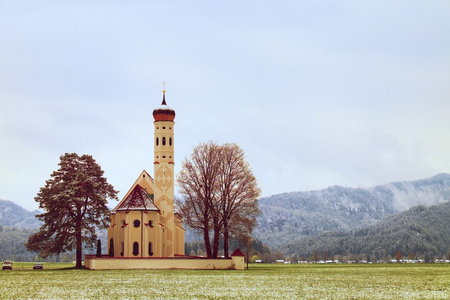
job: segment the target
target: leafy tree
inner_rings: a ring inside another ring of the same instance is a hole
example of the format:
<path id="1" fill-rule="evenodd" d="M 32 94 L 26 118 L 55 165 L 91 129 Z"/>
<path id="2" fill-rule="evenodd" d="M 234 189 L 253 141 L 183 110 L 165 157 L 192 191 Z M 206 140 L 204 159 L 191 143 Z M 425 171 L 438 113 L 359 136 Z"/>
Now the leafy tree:
<path id="1" fill-rule="evenodd" d="M 27 250 L 39 252 L 41 257 L 45 258 L 52 254 L 76 250 L 76 268 L 81 268 L 83 243 L 92 249 L 97 240 L 96 228 L 104 228 L 108 227 L 109 210 L 106 205 L 108 198 L 117 200 L 117 192 L 107 181 L 103 176 L 104 172 L 90 155 L 79 156 L 75 153 L 67 153 L 60 157 L 59 169 L 51 174 L 51 179 L 47 180 L 45 186 L 41 188 L 35 200 L 44 213 L 35 216 L 44 223 L 38 232 L 30 236 L 26 244 Z"/>
<path id="2" fill-rule="evenodd" d="M 401 262 L 399 261 L 402 260 L 403 256 L 401 252 L 402 251 L 397 251 L 395 255 L 395 258 L 397 262 Z"/>

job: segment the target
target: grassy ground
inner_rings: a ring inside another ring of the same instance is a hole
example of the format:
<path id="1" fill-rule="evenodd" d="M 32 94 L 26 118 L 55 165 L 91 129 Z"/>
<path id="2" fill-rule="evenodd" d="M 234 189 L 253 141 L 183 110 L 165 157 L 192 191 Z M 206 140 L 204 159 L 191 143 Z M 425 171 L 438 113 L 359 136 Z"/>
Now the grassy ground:
<path id="1" fill-rule="evenodd" d="M 30 298 L 51 299 L 83 298 L 88 299 L 132 299 L 152 298 L 165 299 L 169 298 L 180 299 L 243 299 L 267 298 L 292 299 L 450 299 L 450 264 L 415 264 L 331 265 L 299 265 L 261 264 L 250 266 L 249 270 L 242 271 L 198 270 L 128 270 L 106 271 L 74 270 L 72 264 L 56 264 L 44 263 L 44 270 L 32 270 L 32 263 L 13 263 L 13 271 L 0 271 L 0 294 L 2 299 L 26 299 Z"/>

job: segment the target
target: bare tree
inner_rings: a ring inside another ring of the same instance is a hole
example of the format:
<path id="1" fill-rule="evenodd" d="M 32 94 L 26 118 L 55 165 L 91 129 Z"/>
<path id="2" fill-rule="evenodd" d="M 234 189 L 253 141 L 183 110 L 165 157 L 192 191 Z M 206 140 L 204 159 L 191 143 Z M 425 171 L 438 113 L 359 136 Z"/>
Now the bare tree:
<path id="1" fill-rule="evenodd" d="M 250 250 L 252 246 L 252 242 L 253 242 L 252 238 L 249 234 L 243 233 L 241 233 L 236 235 L 236 239 L 240 245 L 240 246 L 244 248 L 245 253 L 246 269 L 248 269 L 249 263 L 249 258 Z"/>
<path id="2" fill-rule="evenodd" d="M 220 236 L 224 235 L 224 255 L 228 258 L 228 243 L 230 236 L 237 236 L 243 233 L 250 235 L 256 224 L 256 219 L 260 212 L 257 200 L 260 194 L 260 190 L 249 166 L 245 159 L 243 150 L 235 144 L 226 144 L 220 147 L 211 141 L 207 144 L 201 144 L 194 149 L 190 160 L 186 159 L 183 161 L 182 168 L 177 178 L 184 201 L 179 201 L 180 212 L 188 226 L 203 231 L 205 246 L 208 257 L 217 257 L 218 253 Z M 212 231 L 213 243 L 211 251 L 210 235 Z"/>
<path id="3" fill-rule="evenodd" d="M 207 144 L 201 144 L 194 149 L 190 159 L 185 159 L 182 163 L 182 168 L 177 177 L 177 181 L 180 188 L 180 192 L 184 200 L 177 203 L 180 211 L 186 224 L 192 228 L 197 229 L 203 232 L 205 247 L 208 257 L 212 257 L 211 245 L 209 235 L 212 225 L 212 216 L 215 212 L 213 203 L 217 202 L 216 188 L 219 169 L 219 146 L 211 142 Z"/>
<path id="4" fill-rule="evenodd" d="M 219 206 L 219 210 L 224 239 L 224 255 L 228 258 L 228 243 L 230 236 L 243 233 L 250 234 L 255 226 L 257 217 L 260 213 L 258 206 L 258 198 L 260 194 L 260 189 L 258 188 L 256 179 L 253 174 L 249 164 L 245 159 L 244 152 L 237 144 L 224 144 L 221 148 L 221 162 L 220 166 L 218 192 L 220 197 Z"/>

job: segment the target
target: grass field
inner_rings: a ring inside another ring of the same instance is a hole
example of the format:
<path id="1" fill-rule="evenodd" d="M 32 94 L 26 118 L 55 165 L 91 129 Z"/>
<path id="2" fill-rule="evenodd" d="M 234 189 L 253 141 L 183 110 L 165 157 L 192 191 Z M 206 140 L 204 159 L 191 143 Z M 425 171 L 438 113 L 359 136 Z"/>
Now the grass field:
<path id="1" fill-rule="evenodd" d="M 2 299 L 26 299 L 30 298 L 51 299 L 83 298 L 88 299 L 134 299 L 138 298 L 177 299 L 244 299 L 270 298 L 289 299 L 450 299 L 450 264 L 383 264 L 363 265 L 349 264 L 335 265 L 259 264 L 250 266 L 249 270 L 241 271 L 221 270 L 128 270 L 106 271 L 74 270 L 70 264 L 44 263 L 44 270 L 32 270 L 33 263 L 13 263 L 13 271 L 0 271 L 0 294 Z"/>

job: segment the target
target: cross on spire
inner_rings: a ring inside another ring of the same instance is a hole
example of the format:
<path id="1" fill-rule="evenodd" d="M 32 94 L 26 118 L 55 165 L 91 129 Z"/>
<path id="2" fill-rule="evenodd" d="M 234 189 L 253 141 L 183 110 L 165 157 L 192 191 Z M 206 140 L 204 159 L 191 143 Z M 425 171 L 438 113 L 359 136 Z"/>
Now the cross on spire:
<path id="1" fill-rule="evenodd" d="M 162 105 L 167 105 L 165 99 L 165 91 L 166 93 L 165 86 L 165 80 L 163 83 L 163 98 Z"/>

